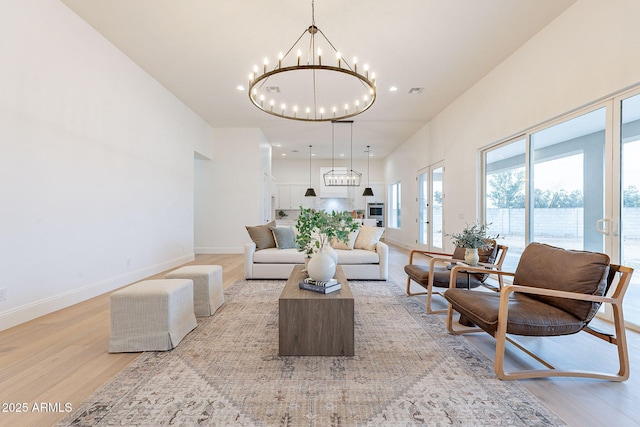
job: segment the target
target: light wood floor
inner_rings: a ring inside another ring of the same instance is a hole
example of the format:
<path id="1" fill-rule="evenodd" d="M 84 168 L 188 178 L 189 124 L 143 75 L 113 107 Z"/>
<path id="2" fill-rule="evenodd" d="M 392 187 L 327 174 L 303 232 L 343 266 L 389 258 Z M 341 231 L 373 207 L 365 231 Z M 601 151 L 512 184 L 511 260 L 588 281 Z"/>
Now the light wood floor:
<path id="1" fill-rule="evenodd" d="M 64 411 L 65 402 L 75 408 L 94 391 L 110 379 L 120 370 L 136 358 L 138 354 L 108 354 L 107 349 L 109 333 L 109 293 L 87 301 L 7 330 L 0 333 L 0 405 L 0 426 L 48 426 L 65 416 L 64 412 L 33 412 L 33 404 L 50 403 L 51 410 L 56 410 L 55 403 Z M 631 355 L 631 379 L 624 383 L 562 378 L 547 380 L 528 380 L 519 382 L 544 402 L 572 426 L 599 426 L 606 425 L 625 426 L 640 425 L 640 406 L 637 402 L 640 395 L 640 334 L 629 333 L 629 348 Z M 582 332 L 575 336 L 554 340 L 531 339 L 529 345 L 539 354 L 556 363 L 585 363 L 595 367 L 603 361 L 613 367 L 616 359 L 612 347 Z M 198 255 L 192 264 L 217 264 L 222 266 L 224 288 L 243 277 L 243 255 Z M 409 252 L 399 247 L 390 246 L 390 279 L 404 290 L 406 279 L 403 269 Z M 492 359 L 494 347 L 494 339 L 486 334 L 472 334 L 466 338 Z M 515 351 L 508 351 L 507 358 L 512 365 L 529 366 L 534 362 Z M 14 404 L 27 403 L 29 413 L 16 413 Z M 164 277 L 165 271 L 151 278 Z"/>

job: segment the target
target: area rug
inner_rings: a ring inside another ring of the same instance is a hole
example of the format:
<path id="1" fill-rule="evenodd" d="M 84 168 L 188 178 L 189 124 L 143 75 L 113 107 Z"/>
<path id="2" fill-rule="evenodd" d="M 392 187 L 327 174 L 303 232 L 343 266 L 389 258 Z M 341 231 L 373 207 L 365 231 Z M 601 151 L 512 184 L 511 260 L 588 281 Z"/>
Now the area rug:
<path id="1" fill-rule="evenodd" d="M 451 426 L 556 426 L 566 424 L 517 382 L 506 382 L 496 378 L 490 361 L 462 337 L 447 334 L 442 316 L 427 315 L 422 303 L 405 295 L 400 288 L 389 282 L 350 282 L 355 298 L 355 357 L 278 357 L 278 297 L 285 281 L 240 281 L 225 291 L 225 303 L 212 317 L 200 319 L 198 326 L 173 351 L 143 353 L 139 357 L 58 424 L 80 426 L 155 426 L 168 425 L 191 426 Z"/>

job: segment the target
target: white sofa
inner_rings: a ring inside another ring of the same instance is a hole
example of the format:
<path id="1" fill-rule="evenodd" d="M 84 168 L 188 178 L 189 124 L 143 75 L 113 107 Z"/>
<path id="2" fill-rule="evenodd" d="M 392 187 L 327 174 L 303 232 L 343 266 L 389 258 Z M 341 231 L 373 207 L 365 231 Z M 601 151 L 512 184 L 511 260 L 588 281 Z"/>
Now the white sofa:
<path id="1" fill-rule="evenodd" d="M 288 279 L 294 265 L 305 263 L 305 254 L 295 249 L 285 249 L 269 248 L 256 251 L 256 244 L 252 242 L 244 245 L 244 270 L 246 279 Z M 336 249 L 338 256 L 338 264 L 341 265 L 346 278 L 350 280 L 388 280 L 388 247 L 385 243 L 377 241 L 375 251 L 360 249 L 347 250 L 343 249 Z"/>

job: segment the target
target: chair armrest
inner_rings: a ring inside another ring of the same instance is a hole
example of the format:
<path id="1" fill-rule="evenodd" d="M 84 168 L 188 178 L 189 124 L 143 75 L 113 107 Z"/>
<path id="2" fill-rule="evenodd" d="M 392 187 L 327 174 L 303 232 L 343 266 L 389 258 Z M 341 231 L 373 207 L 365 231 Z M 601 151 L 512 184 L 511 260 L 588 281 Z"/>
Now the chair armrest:
<path id="1" fill-rule="evenodd" d="M 497 265 L 493 264 L 485 263 L 478 263 L 485 266 L 489 266 L 492 268 L 478 267 L 466 265 L 456 265 L 451 269 L 450 282 L 450 288 L 456 288 L 456 279 L 458 272 L 472 273 L 493 274 L 500 276 L 498 277 L 507 276 L 515 277 L 515 273 L 511 272 L 504 271 L 497 269 Z"/>
<path id="2" fill-rule="evenodd" d="M 520 293 L 531 294 L 555 297 L 593 302 L 608 303 L 614 302 L 615 299 L 604 296 L 593 295 L 571 292 L 552 289 L 533 287 L 518 285 L 506 285 L 501 292 L 501 300 L 504 298 L 508 300 L 510 294 L 516 292 Z"/>
<path id="3" fill-rule="evenodd" d="M 459 260 L 451 258 L 452 257 L 437 257 L 429 256 L 430 260 L 429 264 L 430 268 L 430 271 L 433 271 L 433 269 L 436 263 L 448 263 L 450 264 L 454 263 L 459 262 Z"/>
<path id="4" fill-rule="evenodd" d="M 411 250 L 410 253 L 409 260 L 409 264 L 412 264 L 413 260 L 414 254 L 417 254 L 432 258 L 434 255 L 442 257 L 446 256 L 451 258 L 454 254 L 435 252 L 429 251 L 415 250 Z"/>

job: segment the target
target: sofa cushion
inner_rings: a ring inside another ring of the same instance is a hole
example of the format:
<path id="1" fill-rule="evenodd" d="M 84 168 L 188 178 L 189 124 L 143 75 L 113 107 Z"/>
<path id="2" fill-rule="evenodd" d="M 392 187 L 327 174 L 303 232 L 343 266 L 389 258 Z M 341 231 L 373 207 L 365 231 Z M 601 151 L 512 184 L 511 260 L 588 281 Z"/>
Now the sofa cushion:
<path id="1" fill-rule="evenodd" d="M 380 239 L 385 229 L 382 227 L 361 226 L 358 235 L 355 242 L 354 249 L 363 249 L 373 251 L 376 249 L 376 244 Z"/>
<path id="2" fill-rule="evenodd" d="M 378 253 L 374 250 L 374 251 L 359 249 L 350 250 L 336 249 L 336 252 L 338 256 L 338 264 L 375 264 L 379 263 L 379 257 Z"/>
<path id="3" fill-rule="evenodd" d="M 302 252 L 300 252 L 296 249 L 287 249 L 267 248 L 269 249 L 260 250 L 255 252 L 253 258 L 253 263 L 287 264 L 304 264 L 306 255 Z"/>
<path id="4" fill-rule="evenodd" d="M 354 249 L 356 239 L 359 233 L 359 230 L 349 233 L 348 240 L 347 244 L 336 239 L 337 238 L 332 238 L 331 243 L 331 247 L 335 249 L 352 250 Z"/>
<path id="5" fill-rule="evenodd" d="M 564 249 L 538 243 L 531 243 L 524 250 L 515 273 L 514 284 L 519 285 L 559 290 L 590 295 L 603 295 L 606 289 L 610 259 L 607 255 L 599 253 Z M 533 295 L 529 295 L 530 298 L 536 299 L 555 306 L 564 310 L 583 321 L 589 321 L 596 313 L 601 304 L 562 298 Z"/>
<path id="6" fill-rule="evenodd" d="M 268 223 L 269 224 L 254 226 L 245 226 L 251 238 L 256 245 L 256 249 L 261 250 L 261 249 L 274 248 L 276 247 L 276 245 L 271 228 L 276 226 L 275 220 Z"/>
<path id="7" fill-rule="evenodd" d="M 295 240 L 295 233 L 292 227 L 271 227 L 276 245 L 277 249 L 296 249 L 297 247 Z"/>

